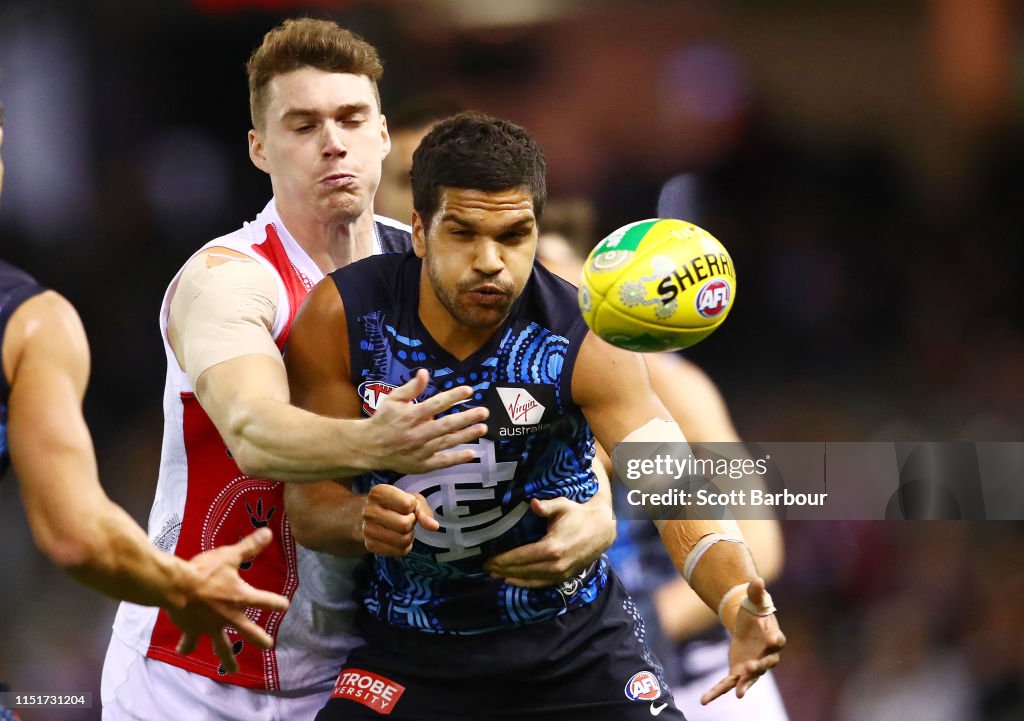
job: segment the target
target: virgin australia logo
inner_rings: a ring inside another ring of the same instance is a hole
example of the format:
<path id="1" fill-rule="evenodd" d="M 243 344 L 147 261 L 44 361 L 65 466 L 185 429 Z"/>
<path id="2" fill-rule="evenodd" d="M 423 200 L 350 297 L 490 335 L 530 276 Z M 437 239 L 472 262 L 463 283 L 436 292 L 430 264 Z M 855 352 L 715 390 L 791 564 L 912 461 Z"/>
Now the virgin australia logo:
<path id="1" fill-rule="evenodd" d="M 410 493 L 421 493 L 426 499 L 440 525 L 438 531 L 428 531 L 418 524 L 415 531 L 417 540 L 431 547 L 444 550 L 435 556 L 436 561 L 449 562 L 480 555 L 480 545 L 486 541 L 496 538 L 512 528 L 525 514 L 530 506 L 522 501 L 512 508 L 504 509 L 500 502 L 499 484 L 513 480 L 518 461 L 496 462 L 494 441 L 482 439 L 476 443 L 461 445 L 452 450 L 473 450 L 478 460 L 425 474 L 408 475 L 396 480 L 395 485 Z"/>
<path id="2" fill-rule="evenodd" d="M 520 388 L 507 388 L 497 387 L 496 390 L 511 421 L 515 425 L 533 425 L 538 424 L 543 416 L 545 409 L 529 392 Z"/>

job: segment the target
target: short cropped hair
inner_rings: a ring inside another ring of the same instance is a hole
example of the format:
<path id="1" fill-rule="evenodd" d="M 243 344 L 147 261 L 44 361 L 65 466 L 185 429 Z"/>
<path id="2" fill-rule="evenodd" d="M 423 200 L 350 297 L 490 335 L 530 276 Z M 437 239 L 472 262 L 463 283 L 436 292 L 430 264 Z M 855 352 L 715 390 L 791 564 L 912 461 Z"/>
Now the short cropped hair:
<path id="1" fill-rule="evenodd" d="M 475 112 L 463 112 L 437 123 L 424 138 L 414 153 L 411 174 L 414 208 L 428 228 L 439 206 L 441 189 L 448 187 L 494 192 L 522 188 L 527 189 L 532 194 L 534 214 L 539 221 L 546 199 L 546 164 L 543 152 L 525 129 L 513 123 Z"/>
<path id="2" fill-rule="evenodd" d="M 267 102 L 266 88 L 274 76 L 290 72 L 307 66 L 330 72 L 347 73 L 366 76 L 370 80 L 379 110 L 380 100 L 377 84 L 383 74 L 383 67 L 376 49 L 360 37 L 331 21 L 309 18 L 287 19 L 266 34 L 261 45 L 254 51 L 247 64 L 251 116 L 253 127 L 262 127 L 264 111 Z"/>

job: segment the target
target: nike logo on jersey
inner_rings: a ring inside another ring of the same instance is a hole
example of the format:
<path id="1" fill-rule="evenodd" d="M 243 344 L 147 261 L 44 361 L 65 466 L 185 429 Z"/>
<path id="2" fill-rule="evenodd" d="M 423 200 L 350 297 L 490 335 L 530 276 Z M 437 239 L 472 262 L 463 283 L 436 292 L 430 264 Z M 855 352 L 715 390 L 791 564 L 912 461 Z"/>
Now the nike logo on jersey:
<path id="1" fill-rule="evenodd" d="M 657 716 L 667 707 L 667 703 L 658 704 L 652 703 L 649 710 L 652 716 Z"/>

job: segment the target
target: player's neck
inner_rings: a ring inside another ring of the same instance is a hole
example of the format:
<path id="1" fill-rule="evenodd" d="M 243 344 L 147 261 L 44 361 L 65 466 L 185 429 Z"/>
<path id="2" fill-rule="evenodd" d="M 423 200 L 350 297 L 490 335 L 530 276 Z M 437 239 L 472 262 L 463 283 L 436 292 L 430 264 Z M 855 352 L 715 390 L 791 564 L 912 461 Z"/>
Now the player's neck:
<path id="1" fill-rule="evenodd" d="M 278 207 L 278 211 L 285 226 L 297 243 L 301 246 L 320 269 L 325 274 L 371 255 L 373 251 L 374 237 L 374 224 L 372 212 L 368 210 L 351 220 L 338 222 L 326 222 Z"/>
<path id="2" fill-rule="evenodd" d="M 501 324 L 488 328 L 470 327 L 455 319 L 437 297 L 425 276 L 421 278 L 418 309 L 419 317 L 423 325 L 437 344 L 459 361 L 463 361 L 484 346 L 494 335 Z"/>

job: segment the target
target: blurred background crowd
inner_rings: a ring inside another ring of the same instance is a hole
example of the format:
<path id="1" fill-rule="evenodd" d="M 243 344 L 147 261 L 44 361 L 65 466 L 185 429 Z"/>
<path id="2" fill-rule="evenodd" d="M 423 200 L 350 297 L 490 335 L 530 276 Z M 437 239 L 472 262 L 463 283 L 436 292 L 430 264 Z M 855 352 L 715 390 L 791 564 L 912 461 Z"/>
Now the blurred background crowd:
<path id="1" fill-rule="evenodd" d="M 376 44 L 386 62 L 381 90 L 385 116 L 426 95 L 512 119 L 533 131 L 548 155 L 550 196 L 590 207 L 590 242 L 625 223 L 657 215 L 659 201 L 713 232 L 731 251 L 739 276 L 737 303 L 723 329 L 688 353 L 720 386 L 743 438 L 759 441 L 1023 440 L 1024 434 L 1024 203 L 1024 5 L 1013 0 L 410 0 L 296 2 L 287 0 L 1 1 L 0 6 L 0 97 L 5 107 L 5 180 L 0 219 L 0 255 L 66 295 L 79 309 L 92 343 L 93 373 L 86 407 L 107 491 L 145 525 L 159 457 L 164 359 L 155 318 L 167 281 L 196 247 L 254 217 L 270 196 L 269 182 L 248 160 L 245 137 L 250 126 L 244 62 L 263 34 L 286 15 L 331 17 Z M 1021 523 L 894 522 L 860 523 L 786 522 L 786 571 L 773 588 L 790 642 L 777 675 L 792 721 L 1007 721 L 1024 718 L 1024 533 Z M 115 606 L 52 570 L 32 546 L 11 479 L 0 485 L 0 675 L 17 691 L 94 692 L 97 709 L 23 712 L 23 719 L 97 719 L 99 671 Z"/>

